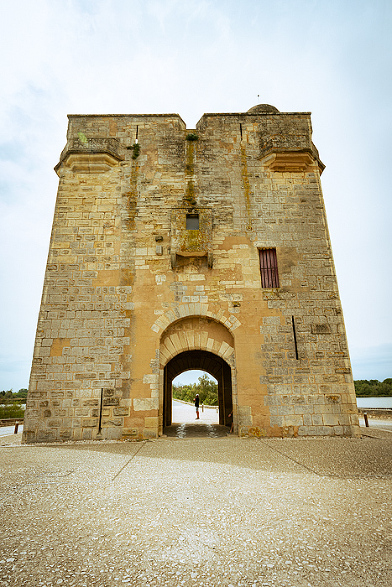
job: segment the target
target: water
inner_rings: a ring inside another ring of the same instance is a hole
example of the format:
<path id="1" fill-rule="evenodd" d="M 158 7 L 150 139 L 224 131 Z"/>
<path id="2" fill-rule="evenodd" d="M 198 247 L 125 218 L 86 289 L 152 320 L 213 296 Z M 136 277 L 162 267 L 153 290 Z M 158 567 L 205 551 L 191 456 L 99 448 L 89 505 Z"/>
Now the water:
<path id="1" fill-rule="evenodd" d="M 357 404 L 358 408 L 364 408 L 368 409 L 375 408 L 387 408 L 392 409 L 392 397 L 357 397 Z"/>

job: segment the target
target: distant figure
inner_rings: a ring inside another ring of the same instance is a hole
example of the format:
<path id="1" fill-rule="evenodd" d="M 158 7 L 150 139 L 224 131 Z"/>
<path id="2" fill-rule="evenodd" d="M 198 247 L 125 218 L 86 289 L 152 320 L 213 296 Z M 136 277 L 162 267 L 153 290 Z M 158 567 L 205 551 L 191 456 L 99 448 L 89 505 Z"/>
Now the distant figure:
<path id="1" fill-rule="evenodd" d="M 196 419 L 199 419 L 199 394 L 196 394 L 196 396 L 194 400 L 196 412 Z"/>
<path id="2" fill-rule="evenodd" d="M 229 434 L 233 433 L 234 427 L 233 416 L 233 412 L 231 412 L 228 416 L 228 422 L 230 425 L 230 419 L 231 421 L 230 431 Z"/>

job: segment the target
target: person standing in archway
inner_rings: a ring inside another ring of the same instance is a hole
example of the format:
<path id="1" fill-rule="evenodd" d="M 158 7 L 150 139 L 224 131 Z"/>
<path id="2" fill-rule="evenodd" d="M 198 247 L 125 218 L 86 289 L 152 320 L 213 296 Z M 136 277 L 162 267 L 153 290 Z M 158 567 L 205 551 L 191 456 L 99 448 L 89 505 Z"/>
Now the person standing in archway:
<path id="1" fill-rule="evenodd" d="M 199 394 L 196 394 L 196 398 L 195 396 L 194 400 L 196 412 L 196 419 L 199 419 Z"/>

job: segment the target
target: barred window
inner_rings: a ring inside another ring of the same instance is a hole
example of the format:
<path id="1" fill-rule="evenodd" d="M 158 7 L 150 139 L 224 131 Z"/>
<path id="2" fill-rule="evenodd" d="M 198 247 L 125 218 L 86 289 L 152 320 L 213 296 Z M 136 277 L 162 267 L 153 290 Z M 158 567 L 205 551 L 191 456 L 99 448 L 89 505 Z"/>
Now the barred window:
<path id="1" fill-rule="evenodd" d="M 259 252 L 260 263 L 261 283 L 263 288 L 275 288 L 279 287 L 279 280 L 276 250 L 275 248 L 271 249 L 260 249 Z"/>

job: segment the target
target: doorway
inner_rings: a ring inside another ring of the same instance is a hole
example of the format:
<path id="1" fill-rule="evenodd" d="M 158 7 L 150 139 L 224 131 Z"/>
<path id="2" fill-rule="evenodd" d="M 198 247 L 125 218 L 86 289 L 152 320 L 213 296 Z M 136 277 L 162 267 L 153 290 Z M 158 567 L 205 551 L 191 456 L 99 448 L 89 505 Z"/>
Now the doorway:
<path id="1" fill-rule="evenodd" d="M 185 371 L 192 370 L 198 370 L 205 371 L 217 380 L 218 384 L 219 425 L 231 426 L 232 418 L 232 380 L 231 369 L 227 362 L 219 356 L 211 352 L 202 350 L 191 350 L 182 352 L 171 359 L 166 365 L 164 369 L 163 410 L 163 423 L 164 427 L 172 425 L 172 387 L 173 379 Z"/>
<path id="2" fill-rule="evenodd" d="M 184 423 L 188 424 L 197 420 L 201 420 L 205 423 L 207 422 L 212 425 L 219 424 L 218 381 L 205 371 L 195 370 L 188 370 L 181 373 L 172 380 L 172 424 Z M 199 397 L 199 414 L 195 414 L 195 398 L 197 394 Z"/>

